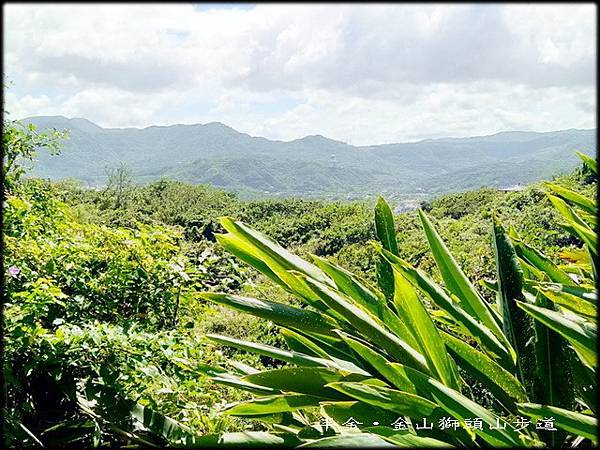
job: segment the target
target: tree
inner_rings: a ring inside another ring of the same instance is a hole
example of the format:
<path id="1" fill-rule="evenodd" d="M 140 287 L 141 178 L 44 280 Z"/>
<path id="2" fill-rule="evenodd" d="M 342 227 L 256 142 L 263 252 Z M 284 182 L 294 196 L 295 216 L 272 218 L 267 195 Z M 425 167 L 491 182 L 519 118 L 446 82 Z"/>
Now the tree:
<path id="1" fill-rule="evenodd" d="M 38 149 L 45 148 L 53 155 L 60 153 L 61 143 L 63 139 L 67 138 L 68 134 L 66 130 L 61 131 L 53 129 L 43 133 L 38 132 L 33 124 L 26 125 L 17 120 L 7 120 L 8 112 L 4 111 L 4 116 L 2 124 L 3 128 L 3 156 L 2 173 L 6 190 L 12 190 L 22 175 L 30 168 L 23 165 L 25 161 L 34 162 Z"/>
<path id="2" fill-rule="evenodd" d="M 132 185 L 133 185 L 131 173 L 127 166 L 123 162 L 119 166 L 106 168 L 107 180 L 107 184 L 104 193 L 109 201 L 113 204 L 113 209 L 122 209 L 127 206 L 130 195 Z"/>

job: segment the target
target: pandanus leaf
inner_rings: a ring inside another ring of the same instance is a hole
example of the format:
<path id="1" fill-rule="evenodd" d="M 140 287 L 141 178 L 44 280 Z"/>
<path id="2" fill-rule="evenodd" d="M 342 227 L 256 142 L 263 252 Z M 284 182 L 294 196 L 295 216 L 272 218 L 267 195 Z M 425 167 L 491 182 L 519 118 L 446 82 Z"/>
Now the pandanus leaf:
<path id="1" fill-rule="evenodd" d="M 461 307 L 468 313 L 482 323 L 492 331 L 496 337 L 502 340 L 503 336 L 499 323 L 500 319 L 497 312 L 483 299 L 458 265 L 452 255 L 439 235 L 428 217 L 423 211 L 419 210 L 419 215 L 433 256 L 439 269 L 447 289 L 459 299 Z"/>
<path id="2" fill-rule="evenodd" d="M 516 251 L 503 228 L 494 215 L 492 239 L 495 257 L 498 287 L 498 293 L 497 297 L 502 314 L 504 332 L 516 352 L 517 360 L 518 376 L 521 382 L 525 384 L 529 392 L 532 387 L 531 382 L 535 368 L 535 361 L 533 344 L 535 337 L 533 322 L 530 317 L 517 306 L 518 301 L 524 300 L 523 287 L 523 273 L 518 261 Z"/>
<path id="3" fill-rule="evenodd" d="M 517 306 L 536 320 L 542 323 L 558 333 L 571 343 L 584 362 L 594 368 L 597 364 L 596 348 L 597 338 L 597 330 L 596 325 L 584 320 L 577 320 L 570 318 L 559 312 L 527 303 L 517 302 Z"/>
<path id="4" fill-rule="evenodd" d="M 398 270 L 394 268 L 394 283 L 395 287 L 394 302 L 398 310 L 402 312 L 402 316 L 408 319 L 408 326 L 412 331 L 427 361 L 428 366 L 432 374 L 446 385 L 458 390 L 458 374 L 454 363 L 447 353 L 444 343 L 429 313 L 419 298 L 413 287 Z"/>
<path id="5" fill-rule="evenodd" d="M 399 252 L 397 244 L 393 215 L 391 209 L 383 197 L 379 197 L 375 209 L 375 226 L 376 234 L 384 249 L 399 257 Z M 385 296 L 390 302 L 393 297 L 394 293 L 394 281 L 392 269 L 387 261 L 380 257 L 377 263 L 377 275 L 378 283 Z"/>
<path id="6" fill-rule="evenodd" d="M 484 349 L 501 362 L 503 366 L 509 368 L 514 365 L 513 361 L 512 350 L 508 348 L 496 338 L 496 337 L 487 327 L 470 315 L 465 312 L 460 306 L 447 295 L 443 289 L 432 280 L 422 271 L 413 267 L 408 263 L 386 251 L 382 250 L 383 254 L 394 266 L 410 283 L 424 294 L 435 304 L 449 315 L 461 329 L 464 332 L 480 342 Z"/>
<path id="7" fill-rule="evenodd" d="M 588 415 L 560 408 L 544 405 L 528 403 L 519 404 L 519 411 L 523 414 L 528 416 L 536 420 L 548 418 L 553 418 L 554 426 L 577 435 L 586 437 L 593 442 L 598 442 L 598 437 L 597 433 L 598 427 L 598 422 L 596 418 Z"/>

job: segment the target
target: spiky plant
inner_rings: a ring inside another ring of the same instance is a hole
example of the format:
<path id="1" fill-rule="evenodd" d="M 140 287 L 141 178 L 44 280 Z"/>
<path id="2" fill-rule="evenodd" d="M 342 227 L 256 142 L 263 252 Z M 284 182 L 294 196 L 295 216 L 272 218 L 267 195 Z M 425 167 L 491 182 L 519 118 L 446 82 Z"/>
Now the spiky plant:
<path id="1" fill-rule="evenodd" d="M 576 262 L 560 267 L 539 251 L 522 242 L 512 229 L 508 234 L 494 216 L 492 237 L 498 280 L 486 284 L 497 292 L 497 304 L 489 304 L 461 270 L 425 213 L 419 211 L 421 222 L 445 286 L 399 257 L 392 212 L 382 198 L 374 210 L 380 257 L 377 288 L 322 257 L 312 256 L 313 262 L 305 261 L 239 221 L 224 217 L 221 222 L 227 233 L 216 237 L 222 246 L 301 300 L 306 307 L 299 308 L 266 300 L 214 293 L 198 294 L 201 298 L 277 323 L 291 351 L 218 335 L 207 335 L 214 342 L 288 362 L 283 368 L 259 372 L 244 366 L 235 374 L 219 368 L 208 369 L 214 380 L 257 394 L 252 400 L 231 405 L 225 413 L 271 423 L 274 432 L 262 437 L 247 434 L 244 439 L 266 443 L 312 446 L 379 445 L 423 446 L 442 445 L 469 446 L 520 446 L 578 444 L 586 439 L 596 443 L 596 295 L 594 286 L 597 264 L 596 203 L 574 192 L 549 183 L 549 198 L 564 218 L 564 228 L 584 241 L 584 250 L 563 255 Z M 537 429 L 536 424 L 551 420 L 557 431 Z M 580 154 L 586 165 L 596 173 L 595 161 Z M 318 410 L 324 422 L 316 424 L 310 411 Z"/>
<path id="2" fill-rule="evenodd" d="M 312 262 L 305 261 L 241 222 L 226 218 L 221 221 L 227 233 L 216 236 L 221 245 L 301 300 L 305 307 L 299 308 L 267 300 L 213 293 L 200 293 L 198 297 L 277 323 L 290 351 L 219 335 L 207 335 L 212 341 L 289 363 L 280 369 L 262 371 L 231 361 L 237 372 L 204 365 L 198 368 L 216 381 L 256 394 L 252 400 L 230 405 L 225 414 L 257 419 L 269 425 L 272 431 L 195 436 L 186 427 L 134 403 L 117 408 L 106 403 L 112 396 L 94 396 L 94 403 L 81 398 L 83 410 L 106 419 L 117 410 L 127 410 L 127 421 L 109 419 L 109 423 L 146 446 L 154 443 L 131 427 L 133 423 L 160 438 L 153 444 L 179 446 L 258 445 L 319 447 L 371 446 L 556 446 L 596 443 L 596 284 L 597 262 L 596 203 L 563 187 L 547 183 L 550 199 L 564 219 L 563 227 L 584 242 L 583 249 L 562 252 L 566 264 L 556 264 L 541 252 L 524 243 L 512 228 L 507 233 L 497 219 L 492 217 L 492 243 L 495 253 L 497 280 L 481 283 L 496 292 L 496 304 L 489 303 L 463 273 L 426 215 L 419 210 L 420 220 L 445 286 L 399 257 L 392 212 L 382 198 L 374 209 L 380 259 L 377 265 L 378 287 L 323 258 L 312 256 Z M 579 154 L 590 171 L 597 173 L 594 159 Z M 554 425 L 555 430 L 537 429 L 538 423 Z M 101 413 L 91 404 L 106 404 Z"/>

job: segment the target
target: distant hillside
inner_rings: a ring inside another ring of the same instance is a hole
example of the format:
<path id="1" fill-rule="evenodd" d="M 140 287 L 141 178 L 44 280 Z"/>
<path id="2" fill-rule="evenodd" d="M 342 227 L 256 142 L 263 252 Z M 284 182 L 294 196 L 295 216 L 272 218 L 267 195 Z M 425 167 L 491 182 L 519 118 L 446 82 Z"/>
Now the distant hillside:
<path id="1" fill-rule="evenodd" d="M 142 129 L 128 128 L 103 128 L 85 119 L 54 116 L 28 118 L 23 122 L 34 123 L 39 129 L 52 128 L 71 130 L 60 156 L 50 156 L 42 151 L 31 175 L 53 179 L 76 178 L 91 186 L 103 185 L 106 178 L 105 169 L 122 163 L 128 166 L 138 182 L 148 182 L 164 176 L 194 183 L 209 183 L 220 188 L 254 196 L 272 195 L 351 198 L 356 198 L 385 193 L 390 197 L 427 197 L 431 195 L 486 186 L 497 187 L 534 181 L 571 170 L 579 163 L 573 151 L 578 150 L 591 155 L 595 154 L 596 130 L 568 130 L 542 133 L 530 132 L 504 132 L 489 136 L 465 138 L 448 138 L 372 146 L 353 146 L 318 135 L 286 142 L 250 136 L 218 122 L 190 125 L 154 126 Z"/>

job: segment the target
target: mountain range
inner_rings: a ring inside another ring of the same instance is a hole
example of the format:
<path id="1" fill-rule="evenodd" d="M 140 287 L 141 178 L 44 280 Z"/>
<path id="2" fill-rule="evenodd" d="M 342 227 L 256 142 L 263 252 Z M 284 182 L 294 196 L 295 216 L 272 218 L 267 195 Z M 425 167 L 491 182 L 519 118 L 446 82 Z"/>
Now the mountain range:
<path id="1" fill-rule="evenodd" d="M 501 132 L 493 135 L 463 138 L 428 139 L 417 142 L 364 146 L 355 146 L 318 135 L 313 135 L 290 141 L 280 141 L 251 136 L 218 122 L 189 125 L 153 126 L 145 128 L 103 128 L 86 119 L 57 116 L 38 116 L 24 119 L 23 123 L 32 123 L 41 131 L 52 128 L 70 131 L 61 153 L 55 157 L 41 151 L 30 175 L 53 179 L 77 179 L 89 186 L 102 186 L 107 180 L 107 169 L 123 164 L 128 168 L 136 182 L 145 183 L 164 177 L 194 183 L 207 183 L 222 189 L 239 192 L 243 196 L 289 196 L 351 198 L 362 198 L 380 194 L 398 198 L 421 198 L 444 193 L 487 186 L 502 187 L 527 183 L 571 170 L 579 164 L 575 149 L 594 156 L 596 149 L 596 129 L 574 129 L 549 132 Z"/>

